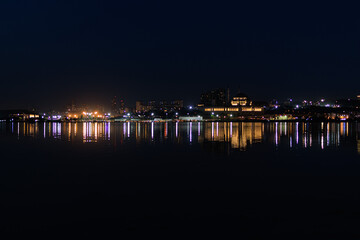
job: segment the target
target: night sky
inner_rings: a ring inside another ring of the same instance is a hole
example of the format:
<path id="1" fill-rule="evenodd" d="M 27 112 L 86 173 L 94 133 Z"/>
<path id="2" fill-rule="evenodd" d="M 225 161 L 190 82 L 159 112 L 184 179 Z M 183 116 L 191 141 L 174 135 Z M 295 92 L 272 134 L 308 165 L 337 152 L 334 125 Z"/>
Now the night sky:
<path id="1" fill-rule="evenodd" d="M 184 99 L 186 104 L 198 103 L 200 93 L 204 90 L 220 87 L 230 87 L 233 94 L 239 89 L 257 100 L 281 99 L 285 98 L 352 97 L 360 93 L 360 17 L 357 6 L 344 4 L 341 0 L 333 4 L 329 1 L 320 3 L 297 1 L 278 2 L 270 1 L 246 1 L 251 3 L 216 1 L 94 1 L 90 0 L 82 1 L 37 1 L 1 0 L 0 5 L 0 74 L 1 84 L 0 109 L 36 107 L 40 109 L 60 108 L 71 102 L 110 105 L 114 95 L 133 106 L 136 100 L 167 99 Z"/>

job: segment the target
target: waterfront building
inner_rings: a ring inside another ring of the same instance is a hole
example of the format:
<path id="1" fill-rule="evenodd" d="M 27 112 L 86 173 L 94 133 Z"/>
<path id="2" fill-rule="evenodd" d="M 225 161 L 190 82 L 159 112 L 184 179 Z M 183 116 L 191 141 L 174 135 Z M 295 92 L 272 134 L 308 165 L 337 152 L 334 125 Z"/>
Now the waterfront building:
<path id="1" fill-rule="evenodd" d="M 231 104 L 233 106 L 250 106 L 252 105 L 252 101 L 248 98 L 248 96 L 242 93 L 240 93 L 236 94 L 232 99 Z"/>
<path id="2" fill-rule="evenodd" d="M 39 114 L 33 111 L 25 110 L 4 110 L 0 111 L 0 119 L 3 120 L 10 120 L 23 121 L 27 121 L 32 120 L 39 119 Z"/>
<path id="3" fill-rule="evenodd" d="M 201 116 L 180 116 L 179 119 L 181 121 L 202 121 L 203 119 L 203 117 Z"/>
<path id="4" fill-rule="evenodd" d="M 204 108 L 204 111 L 207 112 L 211 112 L 224 114 L 239 113 L 260 112 L 261 112 L 265 109 L 263 107 L 247 106 L 241 106 L 239 107 L 210 107 Z"/>
<path id="5" fill-rule="evenodd" d="M 202 110 L 206 113 L 211 115 L 212 116 L 220 116 L 235 117 L 243 115 L 259 115 L 257 114 L 263 112 L 264 108 L 263 106 L 254 106 L 253 103 L 248 96 L 242 93 L 237 93 L 232 99 L 229 104 L 221 105 L 222 104 L 216 105 L 206 105 L 205 101 L 201 106 Z"/>

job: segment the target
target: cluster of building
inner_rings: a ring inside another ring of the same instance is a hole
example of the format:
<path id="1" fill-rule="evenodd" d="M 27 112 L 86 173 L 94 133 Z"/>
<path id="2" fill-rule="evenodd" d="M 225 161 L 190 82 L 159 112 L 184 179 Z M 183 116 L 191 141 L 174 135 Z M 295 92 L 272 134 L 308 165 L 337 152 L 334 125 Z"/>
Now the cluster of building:
<path id="1" fill-rule="evenodd" d="M 206 117 L 213 117 L 232 118 L 240 116 L 256 116 L 264 112 L 264 106 L 260 103 L 254 103 L 246 94 L 242 93 L 238 93 L 230 99 L 230 91 L 223 89 L 216 89 L 202 93 L 200 98 L 200 102 L 197 106 L 199 110 L 203 112 Z"/>
<path id="2" fill-rule="evenodd" d="M 246 94 L 239 92 L 231 97 L 229 89 L 220 88 L 203 92 L 200 96 L 200 102 L 195 106 L 184 106 L 183 100 L 161 101 L 136 101 L 135 107 L 126 106 L 125 101 L 114 96 L 111 106 L 111 110 L 106 111 L 104 106 L 100 105 L 90 107 L 84 104 L 80 105 L 72 104 L 67 106 L 65 111 L 59 112 L 53 111 L 39 114 L 37 111 L 17 110 L 0 111 L 0 120 L 21 121 L 111 121 L 162 121 L 179 120 L 190 121 L 213 120 L 218 121 L 257 120 L 343 120 L 360 119 L 360 94 L 356 98 L 342 99 L 331 101 L 323 98 L 316 100 L 305 100 L 297 101 L 290 98 L 282 102 L 275 100 L 267 102 L 254 101 Z"/>
<path id="3" fill-rule="evenodd" d="M 177 111 L 181 110 L 184 106 L 183 104 L 183 100 L 174 100 L 172 101 L 146 101 L 148 102 L 142 101 L 136 101 L 136 107 L 135 109 L 137 113 L 142 113 L 152 111 L 161 111 L 168 112 Z"/>

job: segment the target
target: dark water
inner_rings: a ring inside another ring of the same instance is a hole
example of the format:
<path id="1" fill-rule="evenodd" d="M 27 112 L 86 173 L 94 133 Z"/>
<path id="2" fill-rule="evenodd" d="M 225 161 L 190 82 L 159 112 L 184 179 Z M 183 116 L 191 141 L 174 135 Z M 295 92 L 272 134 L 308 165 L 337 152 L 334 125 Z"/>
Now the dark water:
<path id="1" fill-rule="evenodd" d="M 158 236 L 162 234 L 168 237 L 179 235 L 204 237 L 218 235 L 223 237 L 230 235 L 255 239 L 284 235 L 290 238 L 310 238 L 342 239 L 360 238 L 360 124 L 355 123 L 171 123 L 0 123 L 0 146 L 1 154 L 0 169 L 1 191 L 1 231 L 16 236 L 97 236 L 113 235 L 119 237 L 131 235 Z"/>

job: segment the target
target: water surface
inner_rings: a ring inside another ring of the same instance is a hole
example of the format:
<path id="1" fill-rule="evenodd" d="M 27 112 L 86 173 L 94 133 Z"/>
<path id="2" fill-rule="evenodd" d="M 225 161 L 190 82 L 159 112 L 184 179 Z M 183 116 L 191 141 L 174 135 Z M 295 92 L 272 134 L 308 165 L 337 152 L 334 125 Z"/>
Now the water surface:
<path id="1" fill-rule="evenodd" d="M 228 234 L 257 238 L 273 235 L 282 235 L 306 237 L 313 236 L 332 238 L 348 236 L 359 236 L 358 226 L 360 218 L 359 174 L 360 170 L 360 124 L 347 122 L 335 123 L 284 123 L 237 122 L 147 123 L 14 123 L 0 123 L 0 143 L 1 155 L 0 174 L 2 186 L 2 221 L 1 230 L 8 233 L 26 235 L 77 234 L 81 235 L 114 234 L 120 237 L 129 233 L 197 233 L 201 235 Z"/>

